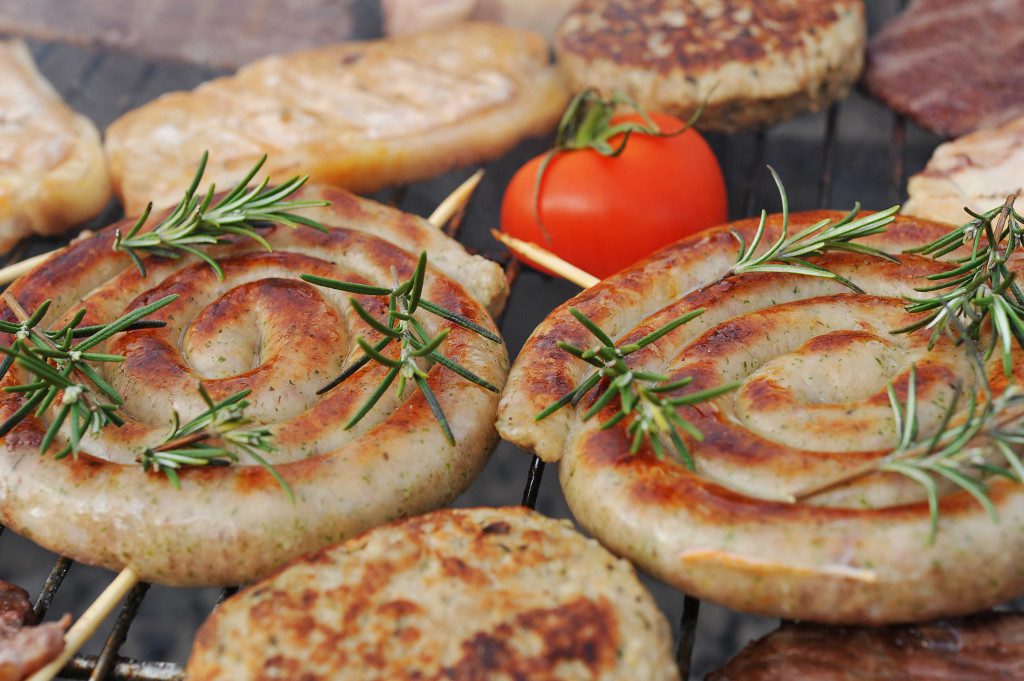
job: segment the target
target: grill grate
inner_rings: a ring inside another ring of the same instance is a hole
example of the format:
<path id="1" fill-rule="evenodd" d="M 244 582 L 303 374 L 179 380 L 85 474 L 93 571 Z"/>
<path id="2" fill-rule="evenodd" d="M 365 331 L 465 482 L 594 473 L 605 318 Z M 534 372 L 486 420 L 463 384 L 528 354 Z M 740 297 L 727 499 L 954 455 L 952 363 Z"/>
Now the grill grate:
<path id="1" fill-rule="evenodd" d="M 183 668 L 175 663 L 122 658 L 119 653 L 149 589 L 149 584 L 139 583 L 127 596 L 98 655 L 76 655 L 63 671 L 61 678 L 124 681 L 176 681 L 183 678 Z M 89 57 L 76 69 L 66 65 L 59 71 L 67 77 L 63 83 L 57 78 L 54 85 L 74 104 L 92 104 L 96 109 L 83 111 L 102 127 L 121 114 L 167 89 L 167 70 L 151 62 L 142 64 L 133 77 L 122 79 L 130 87 L 111 101 L 73 102 L 91 89 L 94 80 L 114 65 L 118 58 L 104 51 Z M 814 204 L 826 208 L 832 201 L 840 122 L 844 103 L 838 102 L 825 113 L 824 130 L 820 138 L 818 159 L 819 171 Z M 763 130 L 750 135 L 749 162 L 740 172 L 733 172 L 729 178 L 731 187 L 737 188 L 742 215 L 752 215 L 759 206 L 757 188 L 763 172 L 768 151 L 768 133 Z M 908 126 L 903 116 L 894 113 L 891 117 L 890 151 L 887 184 L 887 199 L 891 204 L 899 200 L 903 189 Z M 684 594 L 676 659 L 684 679 L 689 677 L 698 630 L 701 602 Z M 33 606 L 38 618 L 44 616 L 73 565 L 70 559 L 58 556 Z M 545 469 L 545 463 L 534 455 L 527 471 L 521 504 L 532 508 L 536 506 Z M 40 46 L 35 52 L 37 60 L 45 67 L 48 60 L 70 62 L 65 47 L 50 43 Z M 51 249 L 61 242 L 35 238 L 15 252 L 14 260 Z M 181 70 L 187 71 L 186 78 L 196 84 L 218 74 L 205 69 L 175 66 L 177 76 L 173 87 L 181 88 Z M 520 271 L 518 261 L 507 259 L 504 269 L 511 288 Z M 108 223 L 117 216 L 116 208 L 112 207 L 86 227 L 95 228 Z M 407 187 L 399 187 L 390 197 L 391 204 L 402 205 L 407 197 Z M 217 605 L 236 592 L 237 586 L 222 589 Z M 905 3 L 899 1 L 890 3 L 890 14 Z M 504 332 L 507 326 L 502 318 L 498 324 Z"/>

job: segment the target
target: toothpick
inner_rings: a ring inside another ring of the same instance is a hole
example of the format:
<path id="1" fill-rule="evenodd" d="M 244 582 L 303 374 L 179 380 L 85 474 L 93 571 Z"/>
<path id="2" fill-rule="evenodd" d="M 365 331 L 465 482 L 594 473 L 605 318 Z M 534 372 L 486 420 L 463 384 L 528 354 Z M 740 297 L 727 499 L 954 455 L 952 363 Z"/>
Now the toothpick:
<path id="1" fill-rule="evenodd" d="M 48 258 L 59 249 L 34 256 L 12 264 L 0 269 L 0 285 L 5 285 L 10 283 L 21 276 L 27 273 Z M 84 230 L 72 241 L 76 241 L 93 235 L 92 230 Z"/>
<path id="2" fill-rule="evenodd" d="M 495 230 L 491 230 L 492 236 L 516 254 L 520 255 L 542 266 L 561 277 L 585 289 L 597 284 L 600 280 L 596 277 L 571 264 L 554 254 L 533 243 L 524 241 Z"/>
<path id="3" fill-rule="evenodd" d="M 49 681 L 57 676 L 68 662 L 92 636 L 103 621 L 116 606 L 139 581 L 139 576 L 131 566 L 126 566 L 103 592 L 72 626 L 65 635 L 64 649 L 58 657 L 29 677 L 28 681 Z"/>
<path id="4" fill-rule="evenodd" d="M 462 212 L 484 175 L 484 169 L 480 168 L 441 202 L 429 217 L 428 222 L 440 229 L 445 227 L 448 222 Z"/>

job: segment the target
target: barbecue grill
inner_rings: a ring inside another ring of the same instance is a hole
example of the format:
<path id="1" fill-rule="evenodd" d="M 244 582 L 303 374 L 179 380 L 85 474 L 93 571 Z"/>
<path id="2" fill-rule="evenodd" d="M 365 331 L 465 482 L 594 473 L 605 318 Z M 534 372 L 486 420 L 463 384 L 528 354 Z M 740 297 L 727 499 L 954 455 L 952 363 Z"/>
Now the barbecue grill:
<path id="1" fill-rule="evenodd" d="M 764 166 L 769 161 L 783 177 L 794 211 L 822 207 L 848 208 L 858 198 L 869 209 L 883 208 L 902 199 L 907 174 L 921 169 L 938 141 L 858 91 L 820 114 L 806 115 L 761 132 L 708 136 L 726 174 L 732 219 L 753 214 L 763 208 L 778 210 L 777 197 Z M 148 601 L 149 585 L 142 582 L 132 589 L 120 609 L 87 649 L 97 652 L 76 655 L 61 678 L 166 681 L 183 678 L 182 663 L 193 634 L 210 609 L 237 590 L 156 589 Z M 146 60 L 117 53 L 52 43 L 31 43 L 32 51 L 41 69 L 73 108 L 91 118 L 102 128 L 120 114 L 167 91 L 190 88 L 222 72 L 202 67 Z M 458 238 L 471 249 L 504 263 L 512 294 L 499 322 L 513 356 L 542 317 L 578 290 L 572 285 L 520 268 L 486 234 L 496 223 L 503 188 L 519 165 L 545 148 L 549 140 L 532 140 L 487 166 L 485 178 L 467 209 Z M 702 607 L 700 601 L 649 581 L 657 599 L 677 626 L 678 662 L 684 677 L 701 678 L 734 654 L 749 638 L 774 628 L 774 620 L 739 614 L 712 606 Z M 0 576 L 31 589 L 42 582 L 34 610 L 41 618 L 51 607 L 80 614 L 112 577 L 108 572 L 78 566 L 9 534 L 0 538 Z M 521 503 L 552 515 L 569 515 L 556 481 L 537 457 L 530 459 L 508 443 L 502 441 L 485 473 L 455 505 L 498 505 L 519 503 L 519 483 L 526 474 Z M 375 197 L 424 216 L 471 171 L 463 171 L 379 194 Z M 895 14 L 904 3 L 896 0 L 866 2 L 872 32 Z M 61 246 L 67 239 L 36 238 L 23 242 L 9 259 L 14 261 Z M 356 27 L 371 36 L 379 22 L 374 3 L 356 2 L 355 9 L 371 16 L 360 16 Z M 85 227 L 98 228 L 120 217 L 120 208 L 114 204 Z"/>

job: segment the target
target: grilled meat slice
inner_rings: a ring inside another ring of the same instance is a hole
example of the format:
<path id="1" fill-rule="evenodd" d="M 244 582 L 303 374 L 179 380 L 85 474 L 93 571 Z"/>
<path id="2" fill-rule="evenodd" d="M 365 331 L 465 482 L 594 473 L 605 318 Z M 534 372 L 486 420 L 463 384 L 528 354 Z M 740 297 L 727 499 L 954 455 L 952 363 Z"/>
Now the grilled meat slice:
<path id="1" fill-rule="evenodd" d="M 902 625 L 877 628 L 830 627 L 806 624 L 784 624 L 778 630 L 751 644 L 723 668 L 707 677 L 707 681 L 992 681 L 1024 678 L 1024 613 L 989 613 L 925 624 Z"/>
<path id="2" fill-rule="evenodd" d="M 19 41 L 0 41 L 0 252 L 8 250 L 21 238 L 33 233 L 45 235 L 57 234 L 99 212 L 110 199 L 109 179 L 97 129 L 91 122 L 71 110 L 37 69 L 25 44 Z"/>
<path id="3" fill-rule="evenodd" d="M 1024 23 L 1024 4 L 1018 0 L 915 0 L 911 6 L 873 37 L 869 47 L 865 83 L 870 92 L 894 109 L 908 116 L 921 126 L 946 137 L 957 137 L 981 128 L 994 126 L 1024 114 L 1024 76 L 1020 66 L 1024 61 L 1024 36 L 1018 28 Z"/>
<path id="4" fill-rule="evenodd" d="M 344 44 L 285 56 L 269 57 L 246 66 L 234 76 L 205 83 L 193 91 L 169 93 L 115 121 L 107 130 L 106 145 L 115 186 L 130 215 L 140 212 L 148 200 L 161 207 L 178 202 L 204 149 L 211 153 L 206 176 L 222 188 L 236 183 L 262 154 L 271 155 L 265 168 L 277 182 L 300 172 L 316 180 L 365 193 L 393 184 L 422 179 L 500 155 L 525 136 L 546 132 L 557 120 L 568 96 L 558 72 L 548 63 L 548 45 L 541 36 L 530 32 L 481 23 L 388 40 Z"/>
<path id="5" fill-rule="evenodd" d="M 35 619 L 27 591 L 16 585 L 0 580 L 0 681 L 21 681 L 56 657 L 64 648 L 64 634 L 71 621 L 70 615 L 65 615 L 61 620 L 33 626 Z"/>

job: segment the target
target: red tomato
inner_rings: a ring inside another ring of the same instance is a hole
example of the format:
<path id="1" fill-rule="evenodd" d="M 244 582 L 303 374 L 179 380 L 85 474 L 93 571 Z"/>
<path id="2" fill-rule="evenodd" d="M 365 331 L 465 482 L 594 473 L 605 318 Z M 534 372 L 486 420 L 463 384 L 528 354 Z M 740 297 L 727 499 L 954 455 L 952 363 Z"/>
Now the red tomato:
<path id="1" fill-rule="evenodd" d="M 535 182 L 544 155 L 529 160 L 514 176 L 506 190 L 501 211 L 501 229 L 509 235 L 535 243 L 597 277 L 605 278 L 667 244 L 690 234 L 727 221 L 727 200 L 724 180 L 717 159 L 703 137 L 692 128 L 672 138 L 633 133 L 619 156 L 607 157 L 590 148 L 556 153 L 545 171 L 540 188 L 539 214 L 551 240 L 547 239 L 535 217 Z M 684 123 L 666 114 L 652 113 L 651 117 L 663 132 L 678 130 Z M 645 122 L 638 114 L 613 116 L 611 125 L 626 121 Z M 623 135 L 610 137 L 610 145 L 617 149 Z"/>

